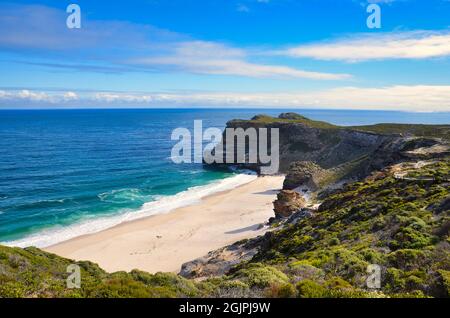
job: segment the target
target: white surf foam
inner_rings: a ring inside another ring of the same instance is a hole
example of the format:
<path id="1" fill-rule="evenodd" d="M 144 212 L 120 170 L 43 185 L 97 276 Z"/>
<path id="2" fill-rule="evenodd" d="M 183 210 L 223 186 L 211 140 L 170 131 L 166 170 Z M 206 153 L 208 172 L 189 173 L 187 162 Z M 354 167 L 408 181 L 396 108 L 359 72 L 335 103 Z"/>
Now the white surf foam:
<path id="1" fill-rule="evenodd" d="M 99 218 L 95 218 L 64 227 L 60 226 L 41 231 L 18 240 L 1 243 L 8 246 L 23 247 L 33 246 L 43 248 L 80 236 L 95 233 L 113 227 L 122 223 L 154 215 L 167 213 L 181 207 L 192 205 L 201 201 L 201 199 L 212 194 L 232 189 L 250 182 L 257 178 L 256 174 L 248 172 L 244 174 L 240 174 L 205 185 L 190 188 L 187 190 L 171 196 L 163 196 L 154 201 L 146 203 L 137 211 L 129 211 L 111 216 Z"/>

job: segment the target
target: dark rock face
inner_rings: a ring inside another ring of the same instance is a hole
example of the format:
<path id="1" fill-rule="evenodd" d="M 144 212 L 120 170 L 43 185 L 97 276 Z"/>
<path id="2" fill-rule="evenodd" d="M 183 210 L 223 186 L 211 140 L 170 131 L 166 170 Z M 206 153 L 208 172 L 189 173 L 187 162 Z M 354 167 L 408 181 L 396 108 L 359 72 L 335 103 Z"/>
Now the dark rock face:
<path id="1" fill-rule="evenodd" d="M 441 214 L 441 213 L 450 211 L 450 196 L 447 197 L 447 198 L 442 201 L 439 205 L 435 207 L 431 207 L 431 211 L 432 209 L 435 214 Z"/>
<path id="2" fill-rule="evenodd" d="M 318 182 L 320 178 L 324 175 L 325 171 L 321 167 L 314 163 L 310 161 L 298 161 L 291 164 L 287 174 L 283 185 L 283 189 L 290 190 L 296 189 L 301 186 L 306 186 L 312 191 L 316 191 L 318 188 Z"/>
<path id="3" fill-rule="evenodd" d="M 270 132 L 270 129 L 275 128 L 279 129 L 279 137 L 280 173 L 286 173 L 289 169 L 291 163 L 298 161 L 310 161 L 315 163 L 324 169 L 329 169 L 359 158 L 364 155 L 374 151 L 380 147 L 384 142 L 391 141 L 400 137 L 389 135 L 381 135 L 368 132 L 361 132 L 349 129 L 341 128 L 328 128 L 313 127 L 305 123 L 280 119 L 281 121 L 269 122 L 259 121 L 259 115 L 253 120 L 249 121 L 237 120 L 233 120 L 227 123 L 227 128 L 241 128 L 245 130 L 249 128 L 267 128 Z M 258 172 L 259 164 L 242 164 L 236 165 L 240 168 L 256 170 Z M 225 134 L 223 140 L 218 146 L 225 147 L 226 143 Z M 290 118 L 293 116 L 298 120 L 293 114 L 284 114 L 281 116 Z"/>
<path id="4" fill-rule="evenodd" d="M 419 137 L 398 133 L 380 133 L 369 130 L 358 129 L 358 127 L 341 127 L 323 122 L 313 121 L 294 113 L 283 113 L 278 118 L 262 115 L 255 116 L 252 120 L 233 120 L 227 123 L 227 128 L 241 129 L 255 128 L 258 134 L 258 129 L 265 128 L 269 131 L 273 128 L 279 129 L 279 173 L 288 174 L 284 185 L 284 189 L 294 189 L 301 185 L 306 185 L 312 189 L 317 188 L 319 180 L 322 186 L 348 180 L 354 180 L 369 176 L 372 172 L 381 170 L 387 166 L 407 160 L 421 160 L 441 157 L 449 154 L 448 145 L 446 151 L 422 153 L 417 151 L 417 148 L 442 145 L 443 139 L 428 137 Z M 227 167 L 231 165 L 243 169 L 249 169 L 260 173 L 261 163 L 250 163 L 245 162 L 237 164 L 214 164 L 210 167 Z M 227 144 L 225 133 L 223 139 L 218 146 L 224 148 Z M 292 166 L 291 163 L 303 162 Z"/>
<path id="5" fill-rule="evenodd" d="M 277 194 L 277 199 L 274 203 L 274 210 L 276 218 L 285 218 L 290 217 L 294 213 L 298 211 L 304 207 L 306 203 L 302 196 L 296 192 L 291 190 L 282 190 Z"/>
<path id="6" fill-rule="evenodd" d="M 311 218 L 316 212 L 315 210 L 306 208 L 304 208 L 299 211 L 293 214 L 287 219 L 286 223 L 289 224 L 294 224 L 301 220 L 305 218 Z"/>

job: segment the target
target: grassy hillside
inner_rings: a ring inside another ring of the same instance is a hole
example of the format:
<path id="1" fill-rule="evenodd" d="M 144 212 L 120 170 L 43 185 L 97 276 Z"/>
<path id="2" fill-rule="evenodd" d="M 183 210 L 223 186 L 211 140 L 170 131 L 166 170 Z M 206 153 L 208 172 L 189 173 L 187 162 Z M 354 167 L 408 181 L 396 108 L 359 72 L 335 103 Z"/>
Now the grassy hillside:
<path id="1" fill-rule="evenodd" d="M 349 126 L 347 127 L 334 125 L 326 122 L 312 120 L 295 113 L 287 113 L 281 115 L 281 118 L 274 117 L 266 115 L 259 115 L 247 121 L 241 120 L 236 120 L 232 123 L 268 124 L 281 123 L 303 124 L 313 128 L 332 129 L 346 129 L 355 130 L 380 134 L 398 134 L 406 136 L 419 136 L 435 138 L 441 138 L 450 141 L 450 125 L 434 125 L 412 124 L 406 124 L 384 123 L 372 125 L 358 126 Z"/>
<path id="2" fill-rule="evenodd" d="M 321 121 L 317 121 L 309 119 L 301 115 L 294 113 L 281 114 L 281 118 L 274 117 L 266 115 L 258 115 L 254 117 L 250 120 L 234 120 L 230 122 L 237 125 L 238 127 L 240 123 L 255 124 L 266 124 L 281 123 L 302 124 L 306 125 L 310 127 L 317 128 L 330 129 L 339 128 L 339 127 L 326 122 Z"/>
<path id="3" fill-rule="evenodd" d="M 88 262 L 76 262 L 51 254 L 47 253 L 35 248 L 28 248 L 24 249 L 16 248 L 0 247 L 0 297 L 88 297 L 92 298 L 99 297 L 182 297 L 200 297 L 212 293 L 207 284 L 196 283 L 173 274 L 160 274 L 152 275 L 139 271 L 133 271 L 129 273 L 121 272 L 109 274 L 104 271 L 95 264 Z M 81 289 L 66 289 L 67 266 L 73 263 L 78 264 L 81 268 Z"/>
<path id="4" fill-rule="evenodd" d="M 405 136 L 419 136 L 437 138 L 441 138 L 450 141 L 450 125 L 433 125 L 411 124 L 393 124 L 388 123 L 384 124 L 380 124 L 364 126 L 359 126 L 347 127 L 350 129 L 377 133 L 384 134 L 401 134 Z"/>
<path id="5" fill-rule="evenodd" d="M 410 172 L 407 179 L 396 179 L 393 173 L 380 173 L 361 182 L 351 184 L 326 199 L 319 210 L 313 217 L 304 219 L 273 234 L 261 251 L 256 257 L 255 261 L 282 269 L 285 273 L 291 273 L 291 281 L 298 281 L 297 288 L 302 296 L 330 296 L 330 285 L 339 289 L 338 294 L 359 295 L 365 287 L 366 269 L 369 264 L 378 264 L 384 268 L 381 291 L 384 295 L 399 296 L 409 295 L 424 296 L 449 296 L 450 290 L 450 206 L 449 186 L 450 161 L 447 159 Z"/>

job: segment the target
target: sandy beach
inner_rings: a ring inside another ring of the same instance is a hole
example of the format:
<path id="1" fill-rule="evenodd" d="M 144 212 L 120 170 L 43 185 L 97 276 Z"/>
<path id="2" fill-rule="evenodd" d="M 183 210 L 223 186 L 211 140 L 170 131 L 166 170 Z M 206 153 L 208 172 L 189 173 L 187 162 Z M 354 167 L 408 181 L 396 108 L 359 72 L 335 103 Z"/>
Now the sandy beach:
<path id="1" fill-rule="evenodd" d="M 169 213 L 154 216 L 122 224 L 104 231 L 79 237 L 44 249 L 61 256 L 77 260 L 88 260 L 96 263 L 109 272 L 138 269 L 153 273 L 158 272 L 178 272 L 183 263 L 205 255 L 210 251 L 224 246 L 245 238 L 255 237 L 264 233 L 267 229 L 258 229 L 259 225 L 265 222 L 273 215 L 273 207 L 272 203 L 276 197 L 277 190 L 281 189 L 284 176 L 264 176 L 237 188 L 212 195 L 203 199 L 197 204 L 177 209 Z"/>

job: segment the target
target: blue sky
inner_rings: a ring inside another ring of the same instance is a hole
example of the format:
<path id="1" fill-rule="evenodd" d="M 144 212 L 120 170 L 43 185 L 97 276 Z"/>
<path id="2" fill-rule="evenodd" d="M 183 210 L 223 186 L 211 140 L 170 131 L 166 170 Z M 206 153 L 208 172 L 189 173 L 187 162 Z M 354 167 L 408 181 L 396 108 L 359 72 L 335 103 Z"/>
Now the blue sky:
<path id="1" fill-rule="evenodd" d="M 450 111 L 450 0 L 334 0 L 137 0 L 133 1 L 79 0 L 27 1 L 2 1 L 0 10 L 0 108 L 147 107 L 288 107 L 404 110 L 409 111 Z M 73 2 L 81 6 L 83 28 L 69 30 L 66 26 L 66 7 Z M 369 29 L 366 24 L 368 2 L 377 3 L 381 9 L 382 29 Z"/>

